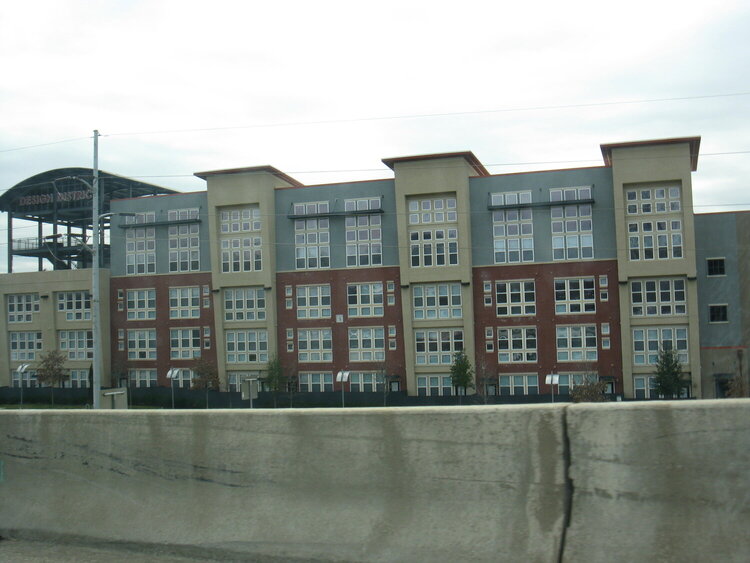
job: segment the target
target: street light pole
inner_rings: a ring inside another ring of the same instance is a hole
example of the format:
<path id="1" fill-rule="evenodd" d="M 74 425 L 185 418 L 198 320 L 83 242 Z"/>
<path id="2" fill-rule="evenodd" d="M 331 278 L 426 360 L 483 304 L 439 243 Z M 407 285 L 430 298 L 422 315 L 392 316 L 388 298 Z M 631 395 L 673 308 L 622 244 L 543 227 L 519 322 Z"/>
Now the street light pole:
<path id="1" fill-rule="evenodd" d="M 99 208 L 98 140 L 99 134 L 98 130 L 94 130 L 93 180 L 92 223 L 92 235 L 93 239 L 92 252 L 92 305 L 93 327 L 93 375 L 92 379 L 93 395 L 93 409 L 100 409 L 101 378 L 100 302 L 99 223 L 100 219 Z"/>

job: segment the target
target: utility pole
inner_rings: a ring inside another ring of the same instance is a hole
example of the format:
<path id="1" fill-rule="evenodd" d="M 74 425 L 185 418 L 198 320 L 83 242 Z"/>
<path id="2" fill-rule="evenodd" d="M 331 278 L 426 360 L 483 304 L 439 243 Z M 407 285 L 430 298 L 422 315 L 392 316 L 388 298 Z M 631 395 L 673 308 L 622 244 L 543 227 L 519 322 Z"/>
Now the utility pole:
<path id="1" fill-rule="evenodd" d="M 92 373 L 93 409 L 100 409 L 101 381 L 101 335 L 100 284 L 99 280 L 100 276 L 99 250 L 100 246 L 99 235 L 99 181 L 98 158 L 98 140 L 99 134 L 98 130 L 94 130 L 93 180 L 92 223 L 92 291 L 93 323 L 93 368 Z"/>

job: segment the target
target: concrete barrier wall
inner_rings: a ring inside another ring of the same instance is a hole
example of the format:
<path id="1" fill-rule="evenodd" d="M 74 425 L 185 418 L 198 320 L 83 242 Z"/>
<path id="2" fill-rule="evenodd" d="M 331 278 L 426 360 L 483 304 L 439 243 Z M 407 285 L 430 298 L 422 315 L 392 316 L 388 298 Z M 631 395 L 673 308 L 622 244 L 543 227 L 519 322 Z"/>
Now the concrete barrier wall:
<path id="1" fill-rule="evenodd" d="M 750 401 L 585 405 L 457 407 L 398 409 L 224 411 L 0 411 L 0 531 L 72 535 L 128 542 L 162 543 L 289 558 L 355 561 L 558 561 L 607 560 L 747 559 L 750 549 L 747 530 L 750 525 Z"/>

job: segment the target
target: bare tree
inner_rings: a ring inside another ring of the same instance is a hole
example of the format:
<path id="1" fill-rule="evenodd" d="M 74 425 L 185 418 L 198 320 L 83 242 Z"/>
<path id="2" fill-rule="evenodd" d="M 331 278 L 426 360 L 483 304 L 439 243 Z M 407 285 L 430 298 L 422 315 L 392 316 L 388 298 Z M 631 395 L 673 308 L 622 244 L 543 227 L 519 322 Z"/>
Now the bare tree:
<path id="1" fill-rule="evenodd" d="M 40 383 L 51 387 L 51 402 L 54 407 L 54 389 L 56 385 L 61 386 L 69 377 L 69 371 L 63 367 L 66 360 L 65 356 L 60 350 L 54 349 L 40 355 L 40 362 L 36 374 L 37 379 Z"/>

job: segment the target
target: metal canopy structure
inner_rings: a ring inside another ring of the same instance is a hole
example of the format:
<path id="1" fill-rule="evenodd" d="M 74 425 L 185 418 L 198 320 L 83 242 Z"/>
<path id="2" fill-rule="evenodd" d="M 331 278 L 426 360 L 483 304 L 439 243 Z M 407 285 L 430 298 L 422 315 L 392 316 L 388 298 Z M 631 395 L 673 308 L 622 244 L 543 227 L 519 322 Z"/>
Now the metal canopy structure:
<path id="1" fill-rule="evenodd" d="M 52 170 L 35 175 L 15 185 L 0 196 L 0 211 L 8 212 L 8 273 L 13 271 L 13 256 L 37 257 L 39 271 L 43 269 L 45 259 L 49 261 L 55 269 L 83 268 L 91 265 L 92 198 L 93 168 L 70 167 Z M 100 214 L 109 213 L 112 199 L 118 199 L 177 193 L 173 190 L 105 172 L 99 170 L 99 184 Z M 13 237 L 13 219 L 37 222 L 37 236 Z M 105 242 L 109 224 L 105 222 L 100 231 L 100 239 L 104 264 L 108 264 L 109 250 Z M 44 224 L 51 226 L 51 233 L 45 234 Z"/>

